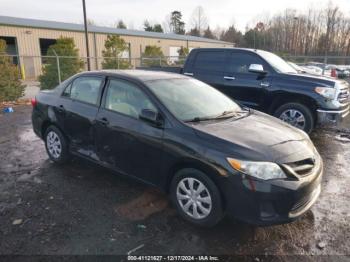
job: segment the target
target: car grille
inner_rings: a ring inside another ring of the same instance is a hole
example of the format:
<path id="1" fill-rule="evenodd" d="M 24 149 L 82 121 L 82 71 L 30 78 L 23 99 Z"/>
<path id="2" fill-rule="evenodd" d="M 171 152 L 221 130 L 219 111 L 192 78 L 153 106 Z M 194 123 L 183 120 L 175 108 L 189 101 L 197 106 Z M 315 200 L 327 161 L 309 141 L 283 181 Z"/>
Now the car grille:
<path id="1" fill-rule="evenodd" d="M 308 158 L 300 161 L 284 164 L 287 166 L 296 174 L 299 176 L 306 176 L 312 172 L 314 167 L 315 167 L 315 159 L 311 158 Z"/>
<path id="2" fill-rule="evenodd" d="M 349 98 L 350 94 L 349 87 L 347 86 L 343 86 L 345 87 L 341 88 L 337 98 L 339 102 L 344 103 L 349 101 Z"/>

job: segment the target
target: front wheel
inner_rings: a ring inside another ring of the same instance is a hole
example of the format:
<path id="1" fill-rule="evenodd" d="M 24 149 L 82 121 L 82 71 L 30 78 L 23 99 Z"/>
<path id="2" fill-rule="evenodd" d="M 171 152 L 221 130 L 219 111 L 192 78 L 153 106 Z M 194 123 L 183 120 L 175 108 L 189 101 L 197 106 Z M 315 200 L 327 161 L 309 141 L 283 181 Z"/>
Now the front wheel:
<path id="1" fill-rule="evenodd" d="M 180 215 L 185 219 L 197 225 L 209 227 L 213 226 L 219 222 L 223 216 L 223 211 L 222 202 L 218 188 L 207 175 L 198 170 L 190 168 L 186 168 L 176 173 L 172 181 L 170 191 L 171 200 L 176 207 Z"/>
<path id="2" fill-rule="evenodd" d="M 314 127 L 314 121 L 315 123 L 314 117 L 310 109 L 302 104 L 298 103 L 288 103 L 281 106 L 275 111 L 274 116 L 291 125 L 304 131 L 309 134 L 311 133 Z"/>

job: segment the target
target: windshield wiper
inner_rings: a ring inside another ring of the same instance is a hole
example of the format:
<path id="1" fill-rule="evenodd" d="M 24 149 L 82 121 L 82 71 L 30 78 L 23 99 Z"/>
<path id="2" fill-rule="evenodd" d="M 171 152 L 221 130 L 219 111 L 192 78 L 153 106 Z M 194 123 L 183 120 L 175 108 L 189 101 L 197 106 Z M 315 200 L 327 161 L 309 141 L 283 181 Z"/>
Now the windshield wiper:
<path id="1" fill-rule="evenodd" d="M 187 120 L 183 121 L 186 122 L 199 122 L 203 121 L 212 120 L 216 118 L 208 117 L 194 117 L 194 118 Z"/>
<path id="2" fill-rule="evenodd" d="M 195 122 L 206 121 L 218 119 L 232 117 L 231 114 L 235 113 L 235 111 L 231 110 L 229 111 L 225 111 L 220 114 L 216 116 L 210 117 L 194 117 L 194 118 L 189 120 L 185 120 L 185 122 Z"/>
<path id="3" fill-rule="evenodd" d="M 236 111 L 230 110 L 226 111 L 225 111 L 218 115 L 219 116 L 214 117 L 214 119 L 226 117 L 229 117 L 227 116 L 234 114 L 232 113 L 236 113 Z"/>

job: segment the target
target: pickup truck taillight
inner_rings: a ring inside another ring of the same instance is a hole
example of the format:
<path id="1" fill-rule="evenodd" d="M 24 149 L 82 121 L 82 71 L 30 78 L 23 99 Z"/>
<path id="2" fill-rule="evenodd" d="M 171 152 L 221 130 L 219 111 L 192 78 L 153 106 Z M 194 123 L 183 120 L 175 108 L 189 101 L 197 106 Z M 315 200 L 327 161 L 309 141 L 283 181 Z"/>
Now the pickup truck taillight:
<path id="1" fill-rule="evenodd" d="M 31 101 L 32 107 L 35 107 L 37 105 L 37 101 L 36 98 L 32 98 Z"/>

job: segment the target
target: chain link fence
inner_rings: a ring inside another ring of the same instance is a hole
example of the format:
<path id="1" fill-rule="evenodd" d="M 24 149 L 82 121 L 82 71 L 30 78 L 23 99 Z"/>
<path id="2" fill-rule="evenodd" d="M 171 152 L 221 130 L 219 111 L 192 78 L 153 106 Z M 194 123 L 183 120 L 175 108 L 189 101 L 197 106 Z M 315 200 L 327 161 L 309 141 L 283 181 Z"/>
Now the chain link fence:
<path id="1" fill-rule="evenodd" d="M 81 57 L 59 56 L 38 56 L 16 55 L 0 55 L 0 58 L 5 57 L 11 60 L 13 65 L 17 66 L 18 72 L 18 78 L 25 80 L 37 80 L 39 76 L 43 74 L 43 71 L 50 66 L 57 71 L 57 78 L 61 81 L 70 76 L 65 73 L 73 67 L 77 67 L 77 71 L 84 71 L 88 70 L 88 62 L 89 60 L 91 70 L 116 69 L 129 69 L 159 67 L 182 67 L 187 57 L 168 56 L 156 57 L 123 58 L 119 57 Z"/>
<path id="2" fill-rule="evenodd" d="M 88 67 L 87 64 L 89 59 L 91 70 L 114 69 L 131 69 L 148 68 L 154 70 L 159 69 L 172 72 L 177 72 L 184 64 L 186 57 L 172 57 L 168 56 L 154 57 L 123 58 L 119 57 L 89 57 L 49 56 L 4 55 L 0 55 L 0 57 L 8 57 L 18 69 L 18 78 L 27 81 L 37 81 L 44 71 L 49 69 L 53 70 L 56 75 L 58 82 L 60 82 L 71 76 L 72 72 L 86 71 Z M 282 58 L 297 65 L 304 71 L 320 75 L 331 76 L 331 70 L 335 68 L 347 72 L 347 74 L 341 75 L 339 70 L 339 78 L 349 78 L 350 68 L 350 56 L 283 56 Z"/>

